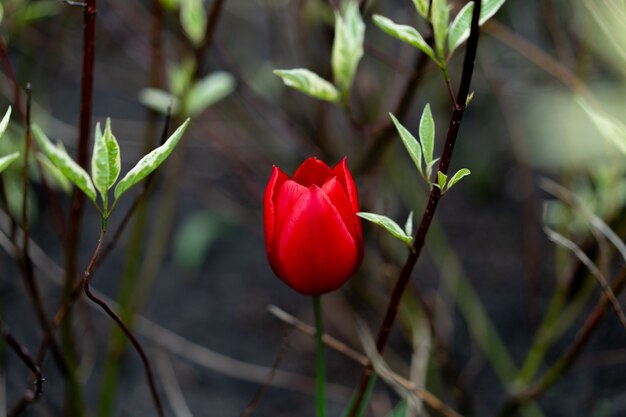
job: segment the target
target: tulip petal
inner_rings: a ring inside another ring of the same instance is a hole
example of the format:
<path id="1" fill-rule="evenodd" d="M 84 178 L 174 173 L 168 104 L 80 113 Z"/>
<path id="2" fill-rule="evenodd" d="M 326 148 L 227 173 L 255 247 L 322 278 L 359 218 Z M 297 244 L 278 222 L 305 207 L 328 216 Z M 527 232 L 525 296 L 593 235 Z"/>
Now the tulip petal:
<path id="1" fill-rule="evenodd" d="M 346 191 L 337 178 L 333 177 L 322 186 L 322 189 L 329 199 L 331 203 L 336 209 L 341 216 L 345 225 L 352 237 L 356 239 L 356 230 L 353 211 Z"/>
<path id="2" fill-rule="evenodd" d="M 267 250 L 270 263 L 275 273 L 279 276 L 283 276 L 284 274 L 282 269 L 279 255 L 278 246 L 284 225 L 291 215 L 293 208 L 303 196 L 308 193 L 308 189 L 292 180 L 287 179 L 277 188 L 273 198 L 274 217 L 273 234 L 274 238 Z"/>
<path id="3" fill-rule="evenodd" d="M 283 222 L 276 247 L 280 265 L 279 277 L 298 292 L 308 295 L 322 294 L 339 288 L 354 272 L 360 259 L 359 249 L 337 210 L 332 204 L 327 195 L 317 186 L 313 186 L 300 196 Z"/>
<path id="4" fill-rule="evenodd" d="M 272 170 L 272 175 L 266 187 L 264 198 L 264 227 L 266 247 L 269 257 L 270 250 L 272 246 L 273 242 L 276 215 L 275 211 L 274 198 L 283 183 L 288 180 L 287 175 L 282 172 L 278 167 L 274 166 Z"/>
<path id="5" fill-rule="evenodd" d="M 334 176 L 329 167 L 322 161 L 314 157 L 310 157 L 301 164 L 292 177 L 293 180 L 306 187 L 313 185 L 320 187 L 330 178 Z"/>
<path id="6" fill-rule="evenodd" d="M 345 189 L 352 207 L 352 211 L 354 214 L 353 218 L 356 234 L 356 239 L 359 244 L 360 251 L 362 254 L 362 232 L 361 219 L 355 214 L 360 211 L 359 206 L 357 189 L 352 176 L 347 166 L 347 159 L 345 156 L 340 163 L 339 163 L 333 168 L 332 173 L 334 174 Z"/>

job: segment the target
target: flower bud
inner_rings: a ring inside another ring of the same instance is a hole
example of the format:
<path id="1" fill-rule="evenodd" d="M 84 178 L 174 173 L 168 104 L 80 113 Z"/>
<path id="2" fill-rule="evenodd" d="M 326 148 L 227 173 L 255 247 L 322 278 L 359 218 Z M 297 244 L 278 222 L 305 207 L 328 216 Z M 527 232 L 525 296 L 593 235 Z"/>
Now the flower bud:
<path id="1" fill-rule="evenodd" d="M 347 167 L 345 158 L 331 170 L 324 162 L 312 157 L 302 163 L 291 179 L 275 165 L 265 192 L 264 209 L 264 218 L 266 249 L 269 262 L 275 274 L 296 291 L 306 295 L 318 295 L 338 289 L 357 269 L 362 259 L 363 245 L 361 222 L 356 214 L 359 210 L 357 191 L 352 176 Z"/>

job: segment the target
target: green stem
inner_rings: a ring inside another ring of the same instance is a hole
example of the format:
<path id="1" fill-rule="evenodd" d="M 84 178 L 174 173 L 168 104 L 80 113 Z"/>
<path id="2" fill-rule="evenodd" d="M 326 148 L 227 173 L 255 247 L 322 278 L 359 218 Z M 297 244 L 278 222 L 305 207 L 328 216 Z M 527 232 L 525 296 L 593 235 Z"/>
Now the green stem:
<path id="1" fill-rule="evenodd" d="M 313 298 L 316 332 L 316 417 L 326 417 L 325 390 L 325 362 L 324 353 L 323 332 L 321 298 L 319 295 L 312 296 Z"/>

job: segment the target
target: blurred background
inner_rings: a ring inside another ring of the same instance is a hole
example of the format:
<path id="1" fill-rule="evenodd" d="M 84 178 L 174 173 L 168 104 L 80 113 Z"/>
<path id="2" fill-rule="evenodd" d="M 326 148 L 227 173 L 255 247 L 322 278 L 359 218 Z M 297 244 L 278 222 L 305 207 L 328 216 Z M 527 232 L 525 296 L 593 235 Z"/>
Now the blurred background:
<path id="1" fill-rule="evenodd" d="M 114 301 L 150 356 L 168 416 L 241 416 L 279 357 L 279 371 L 254 408 L 254 416 L 314 415 L 314 339 L 267 311 L 270 304 L 312 324 L 312 303 L 277 280 L 267 263 L 263 238 L 262 197 L 273 164 L 290 174 L 311 154 L 334 166 L 345 155 L 357 183 L 362 210 L 388 215 L 402 225 L 412 210 L 418 223 L 429 194 L 387 116 L 392 112 L 415 134 L 423 107 L 430 102 L 436 126 L 435 154 L 440 153 L 452 109 L 441 72 L 416 49 L 386 35 L 371 22 L 375 12 L 428 33 L 429 28 L 410 0 L 369 1 L 365 11 L 365 50 L 352 91 L 350 113 L 285 87 L 273 68 L 309 68 L 329 80 L 335 3 L 319 0 L 97 0 L 93 125 L 109 117 L 122 152 L 122 174 L 159 142 L 165 122 L 164 108 L 174 103 L 170 132 L 189 114 L 193 119 L 179 147 L 157 172 L 140 201 L 139 188 L 127 194 L 109 220 L 111 252 L 93 277 L 93 287 Z M 579 245 L 609 280 L 623 270 L 626 261 L 608 240 L 586 222 L 581 210 L 554 196 L 546 179 L 562 185 L 619 236 L 625 237 L 626 2 L 618 0 L 510 0 L 483 26 L 471 89 L 474 94 L 463 120 L 451 169 L 468 168 L 473 172 L 442 199 L 393 331 L 386 358 L 391 369 L 430 390 L 462 415 L 495 416 L 512 391 L 529 386 L 569 348 L 602 294 L 595 279 L 570 251 L 552 243 L 541 228 L 545 224 Z M 62 140 L 70 155 L 76 154 L 80 103 L 83 9 L 57 0 L 1 0 L 0 112 L 13 105 L 13 119 L 0 145 L 0 155 L 23 149 L 24 131 L 14 89 L 32 85 L 32 119 L 54 140 Z M 71 324 L 82 396 L 89 415 L 110 416 L 151 415 L 153 408 L 139 356 L 125 344 L 111 321 L 82 297 L 74 307 Z M 522 414 L 538 416 L 622 416 L 626 414 L 626 333 L 613 311 L 609 310 L 569 370 Z M 354 323 L 362 319 L 375 335 L 407 250 L 381 229 L 364 223 L 366 245 L 363 266 L 343 289 L 324 297 L 326 331 L 355 349 L 363 351 Z M 28 196 L 32 256 L 41 295 L 50 318 L 61 305 L 65 252 L 63 238 L 68 222 L 72 189 L 49 168 L 38 169 L 34 157 L 30 167 L 31 192 Z M 10 242 L 10 215 L 21 219 L 23 159 L 1 174 L 7 200 L 2 206 L 2 250 L 0 257 L 0 310 L 13 335 L 34 353 L 43 336 Z M 361 365 L 328 349 L 329 415 L 340 416 L 361 376 Z M 49 353 L 42 365 L 45 394 L 22 415 L 43 416 L 71 415 L 65 379 Z M 0 414 L 20 399 L 31 377 L 12 351 L 2 348 L 0 375 Z M 438 415 L 420 408 L 390 414 L 406 394 L 379 380 L 367 415 Z M 86 204 L 80 237 L 78 271 L 84 270 L 97 243 L 101 219 L 92 205 Z M 463 46 L 449 60 L 452 86 L 459 87 Z M 434 313 L 434 334 L 420 309 L 420 296 Z M 114 234 L 132 208 L 132 216 L 117 240 Z M 453 16 L 463 2 L 450 2 Z"/>

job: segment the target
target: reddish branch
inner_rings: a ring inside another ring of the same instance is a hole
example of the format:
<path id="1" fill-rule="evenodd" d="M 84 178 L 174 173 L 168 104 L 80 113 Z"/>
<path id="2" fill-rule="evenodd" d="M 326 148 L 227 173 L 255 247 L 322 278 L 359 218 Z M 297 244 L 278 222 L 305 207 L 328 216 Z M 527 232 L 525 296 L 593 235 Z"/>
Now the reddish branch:
<path id="1" fill-rule="evenodd" d="M 376 346 L 379 353 L 383 352 L 390 332 L 396 318 L 400 302 L 422 249 L 435 212 L 441 196 L 441 189 L 433 185 L 429 198 L 427 206 L 424 212 L 418 229 L 406 261 L 402 269 L 398 280 L 394 288 L 381 326 L 377 337 Z M 466 108 L 469 91 L 474 68 L 479 36 L 479 19 L 482 1 L 476 1 L 471 22 L 471 32 L 467 44 L 460 86 L 453 104 L 453 109 L 439 165 L 437 171 L 447 174 L 463 116 Z M 373 374 L 373 368 L 371 364 L 365 368 L 361 381 L 356 399 L 353 404 L 350 413 L 350 417 L 354 417 L 361 406 L 368 386 Z"/>

